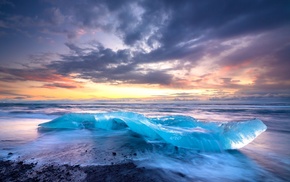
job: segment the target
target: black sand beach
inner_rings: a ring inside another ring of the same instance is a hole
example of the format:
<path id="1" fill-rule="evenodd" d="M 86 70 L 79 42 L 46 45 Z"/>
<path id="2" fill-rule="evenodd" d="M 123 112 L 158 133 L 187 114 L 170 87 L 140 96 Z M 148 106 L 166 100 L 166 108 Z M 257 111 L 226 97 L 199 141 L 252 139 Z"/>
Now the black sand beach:
<path id="1" fill-rule="evenodd" d="M 102 182 L 106 181 L 111 182 L 121 182 L 136 181 L 153 182 L 157 181 L 161 182 L 169 181 L 162 176 L 161 171 L 143 168 L 138 168 L 135 164 L 131 162 L 123 164 L 100 166 L 85 166 L 85 167 L 78 165 L 73 166 L 69 165 L 49 164 L 40 165 L 36 163 L 25 163 L 25 161 L 0 161 L 0 181 L 6 182 L 19 181 L 25 181 L 29 182 L 36 181 L 58 181 L 62 182 L 67 181 L 72 181 L 85 182 L 87 181 Z"/>

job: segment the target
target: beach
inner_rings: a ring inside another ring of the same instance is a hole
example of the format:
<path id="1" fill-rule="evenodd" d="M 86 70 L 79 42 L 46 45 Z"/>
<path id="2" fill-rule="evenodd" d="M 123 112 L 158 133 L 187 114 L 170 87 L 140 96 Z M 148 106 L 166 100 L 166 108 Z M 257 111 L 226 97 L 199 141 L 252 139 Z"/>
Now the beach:
<path id="1" fill-rule="evenodd" d="M 49 164 L 41 166 L 38 166 L 37 163 L 32 163 L 28 164 L 22 161 L 17 162 L 15 161 L 0 161 L 0 173 L 1 171 L 0 181 L 78 181 L 82 182 L 89 181 L 94 181 L 98 182 L 107 181 L 114 182 L 137 181 L 152 182 L 163 181 L 167 181 L 166 178 L 162 178 L 158 173 L 159 172 L 143 168 L 137 168 L 134 163 L 128 163 L 116 165 L 100 166 L 90 166 L 82 167 L 78 165 L 74 166 L 66 165 L 53 164 Z M 182 175 L 181 173 L 176 175 Z"/>
<path id="2" fill-rule="evenodd" d="M 94 181 L 123 182 L 194 182 L 288 182 L 290 178 L 290 41 L 290 0 L 227 0 L 223 1 L 211 0 L 122 0 L 86 0 L 82 1 L 60 0 L 0 0 L 0 182 L 37 181 L 58 181 L 89 182 Z"/>
<path id="3" fill-rule="evenodd" d="M 0 174 L 0 181 L 204 181 L 208 182 L 215 181 L 288 181 L 290 172 L 289 149 L 289 111 L 290 105 L 286 103 L 265 103 L 261 104 L 229 103 L 196 103 L 183 102 L 179 103 L 41 103 L 11 103 L 0 104 L 1 109 L 0 116 L 0 126 L 1 130 L 0 137 Z M 149 118 L 169 116 L 190 116 L 202 121 L 212 122 L 217 121 L 235 122 L 257 118 L 265 123 L 267 130 L 243 148 L 236 150 L 228 150 L 212 151 L 187 149 L 158 141 L 150 141 L 135 133 L 129 128 L 122 128 L 118 130 L 92 129 L 87 124 L 87 128 L 41 131 L 38 124 L 48 122 L 67 113 L 106 113 L 112 111 L 128 111 L 141 114 Z"/>

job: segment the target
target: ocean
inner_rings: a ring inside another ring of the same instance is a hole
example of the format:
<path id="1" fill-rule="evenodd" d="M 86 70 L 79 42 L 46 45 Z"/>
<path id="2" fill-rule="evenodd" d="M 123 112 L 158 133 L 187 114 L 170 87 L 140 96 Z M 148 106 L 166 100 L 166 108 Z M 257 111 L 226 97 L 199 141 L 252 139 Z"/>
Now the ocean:
<path id="1" fill-rule="evenodd" d="M 183 101 L 171 102 L 166 102 L 49 102 L 0 103 L 0 160 L 19 160 L 36 162 L 40 165 L 46 163 L 56 163 L 74 165 L 111 165 L 133 161 L 137 166 L 162 171 L 161 175 L 170 181 L 288 181 L 290 177 L 290 102 L 266 102 L 226 101 L 222 102 L 216 101 Z M 238 150 L 202 151 L 179 148 L 163 143 L 145 140 L 127 130 L 86 130 L 88 129 L 42 131 L 38 129 L 38 124 L 46 122 L 68 113 L 101 113 L 115 111 L 134 112 L 150 117 L 158 117 L 176 115 L 184 115 L 193 117 L 198 120 L 208 122 L 216 121 L 221 122 L 233 122 L 258 118 L 267 126 L 267 130 L 256 138 L 253 142 Z"/>

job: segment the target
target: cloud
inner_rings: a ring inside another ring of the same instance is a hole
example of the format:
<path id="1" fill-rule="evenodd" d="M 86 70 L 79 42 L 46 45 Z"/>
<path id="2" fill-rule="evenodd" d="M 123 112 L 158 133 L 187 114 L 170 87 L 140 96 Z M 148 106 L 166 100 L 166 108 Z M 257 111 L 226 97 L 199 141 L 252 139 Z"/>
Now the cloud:
<path id="1" fill-rule="evenodd" d="M 105 1 L 101 0 L 97 1 L 88 0 L 83 2 L 59 1 L 45 2 L 51 6 L 44 7 L 43 4 L 38 12 L 36 19 L 34 16 L 22 15 L 7 16 L 4 20 L 8 27 L 20 28 L 24 26 L 28 28 L 35 27 L 33 31 L 46 30 L 46 32 L 66 34 L 67 37 L 72 38 L 76 37 L 80 29 L 85 31 L 99 29 L 116 35 L 124 41 L 129 47 L 144 53 L 140 53 L 140 57 L 145 61 L 157 61 L 179 59 L 186 59 L 195 62 L 206 54 L 204 46 L 211 40 L 224 40 L 234 37 L 259 34 L 259 32 L 270 31 L 280 27 L 284 27 L 290 23 L 289 17 L 290 13 L 286 6 L 290 3 L 282 0 L 278 3 L 269 1 L 223 1 L 223 3 L 212 0 L 199 1 L 195 1 L 182 0 L 181 2 L 169 1 L 137 1 L 127 0 L 120 3 L 116 1 Z"/>
<path id="2" fill-rule="evenodd" d="M 49 68 L 57 71 L 57 73 L 65 76 L 73 73 L 78 75 L 75 77 L 79 78 L 91 80 L 97 83 L 106 82 L 114 83 L 139 84 L 153 84 L 168 85 L 172 82 L 173 76 L 161 70 L 152 70 L 143 68 L 138 68 L 138 62 L 135 62 L 131 52 L 128 50 L 122 50 L 114 51 L 110 49 L 104 47 L 100 44 L 96 45 L 96 47 L 86 48 L 81 48 L 73 44 L 67 44 L 68 48 L 71 50 L 71 54 L 61 55 L 62 60 L 54 62 L 48 65 Z"/>
<path id="3" fill-rule="evenodd" d="M 274 56 L 273 60 L 266 63 L 265 63 L 268 68 L 267 71 L 264 72 L 264 74 L 259 75 L 258 80 L 260 79 L 264 79 L 265 81 L 266 77 L 268 80 L 280 82 L 288 82 L 288 85 L 289 84 L 290 76 L 289 69 L 288 69 L 290 66 L 290 44 L 288 44 L 283 47 L 278 49 L 274 54 Z M 289 86 L 290 89 L 290 85 L 287 86 Z"/>
<path id="4" fill-rule="evenodd" d="M 66 17 L 71 31 L 67 32 L 69 37 L 80 28 L 87 29 L 98 29 L 115 34 L 121 38 L 125 44 L 139 51 L 151 52 L 148 54 L 140 54 L 143 60 L 150 61 L 160 61 L 166 59 L 186 59 L 194 62 L 200 58 L 205 54 L 203 46 L 210 40 L 223 40 L 239 36 L 254 35 L 260 32 L 269 31 L 286 26 L 290 22 L 288 18 L 290 13 L 286 5 L 290 3 L 284 0 L 279 3 L 273 3 L 269 1 L 225 1 L 222 3 L 211 0 L 201 1 L 183 1 L 179 2 L 171 1 L 134 1 L 128 0 L 121 3 L 114 1 L 104 1 L 68 2 L 64 1 L 60 2 L 52 2 L 52 5 L 59 8 L 50 8 L 50 19 L 57 19 L 56 23 Z M 47 15 L 46 22 L 56 22 L 48 20 Z M 197 56 L 192 52 L 196 52 Z"/>
<path id="5" fill-rule="evenodd" d="M 44 88 L 48 88 L 52 89 L 59 88 L 71 89 L 80 88 L 80 86 L 76 85 L 69 84 L 65 83 L 53 83 L 49 84 L 45 84 L 42 86 L 40 87 Z"/>
<path id="6" fill-rule="evenodd" d="M 84 79 L 98 83 L 123 84 L 141 84 L 180 89 L 207 88 L 219 88 L 234 89 L 240 94 L 247 90 L 253 90 L 258 93 L 261 89 L 277 90 L 283 92 L 289 90 L 290 75 L 288 70 L 289 64 L 290 10 L 289 12 L 290 1 L 282 0 L 278 2 L 254 0 L 233 1 L 229 0 L 222 1 L 208 0 L 201 1 L 195 0 L 162 0 L 158 1 L 150 0 L 126 0 L 122 1 L 106 0 L 64 1 L 38 1 L 34 4 L 25 6 L 22 11 L 22 2 L 16 2 L 8 10 L 0 6 L 0 12 L 3 18 L 0 22 L 1 32 L 0 40 L 10 40 L 15 38 L 15 43 L 21 42 L 13 34 L 19 34 L 27 36 L 32 39 L 38 37 L 46 37 L 55 42 L 62 40 L 69 51 L 52 54 L 31 55 L 28 60 L 31 65 L 21 68 L 8 68 L 4 66 L 0 67 L 1 81 L 31 81 L 44 82 L 42 87 L 49 88 L 78 88 L 82 85 L 74 79 Z M 97 36 L 91 32 L 99 32 L 118 37 L 124 45 L 120 46 L 116 49 L 109 48 L 97 41 L 91 41 Z"/>
<path id="7" fill-rule="evenodd" d="M 44 69 L 46 68 L 27 69 L 8 68 L 0 67 L 0 72 L 9 75 L 11 79 L 21 81 L 28 81 L 26 80 L 35 81 L 45 82 L 62 81 L 71 81 L 71 79 L 64 77 L 58 74 L 55 74 L 52 70 Z"/>
<path id="8" fill-rule="evenodd" d="M 0 92 L 0 99 L 15 99 L 19 100 L 32 98 L 32 97 L 28 95 L 20 94 L 15 90 L 13 90 L 1 89 Z"/>
<path id="9" fill-rule="evenodd" d="M 6 68 L 0 67 L 0 80 L 4 82 L 28 81 L 44 82 L 45 84 L 41 87 L 46 88 L 57 88 L 55 87 L 62 88 L 72 89 L 75 88 L 81 88 L 83 83 L 75 81 L 71 78 L 70 77 L 66 77 L 56 73 L 55 71 L 44 68 L 24 68 L 20 69 L 12 68 Z"/>
<path id="10" fill-rule="evenodd" d="M 105 72 L 107 70 L 118 70 L 118 68 L 125 68 L 121 64 L 129 65 L 128 64 L 130 61 L 130 52 L 127 50 L 120 50 L 116 52 L 108 48 L 104 48 L 101 44 L 99 44 L 92 48 L 81 48 L 73 44 L 66 44 L 71 51 L 71 54 L 66 54 L 61 56 L 61 61 L 56 61 L 50 64 L 49 67 L 58 71 L 59 75 L 60 74 L 66 75 L 73 72 L 82 73 L 93 71 Z"/>

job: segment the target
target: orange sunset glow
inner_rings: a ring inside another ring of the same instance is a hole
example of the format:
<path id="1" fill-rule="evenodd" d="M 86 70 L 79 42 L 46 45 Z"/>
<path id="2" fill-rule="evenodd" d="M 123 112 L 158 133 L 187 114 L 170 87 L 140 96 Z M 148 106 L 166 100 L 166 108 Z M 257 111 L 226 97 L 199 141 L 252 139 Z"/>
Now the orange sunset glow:
<path id="1" fill-rule="evenodd" d="M 4 101 L 9 100 L 112 100 L 116 99 L 151 100 L 193 100 L 266 98 L 270 95 L 274 98 L 288 98 L 290 93 L 289 60 L 289 19 L 274 16 L 284 11 L 278 11 L 280 4 L 274 4 L 263 9 L 259 8 L 249 8 L 243 3 L 241 10 L 230 14 L 214 12 L 205 15 L 202 9 L 195 9 L 194 3 L 187 6 L 195 10 L 183 9 L 182 3 L 178 5 L 162 3 L 156 5 L 157 10 L 142 3 L 124 4 L 115 9 L 105 3 L 101 8 L 96 4 L 90 6 L 84 2 L 63 6 L 55 2 L 42 2 L 30 5 L 24 3 L 14 4 L 4 3 L 0 4 L 2 16 L 0 23 L 0 37 L 1 41 L 0 54 L 0 99 Z M 231 10 L 231 4 L 220 8 Z M 258 17 L 264 17 L 262 22 L 257 23 Z M 76 5 L 85 10 L 76 9 Z M 273 11 L 273 16 L 266 12 Z M 214 7 L 222 6 L 218 3 Z M 260 7 L 259 3 L 254 6 Z"/>

